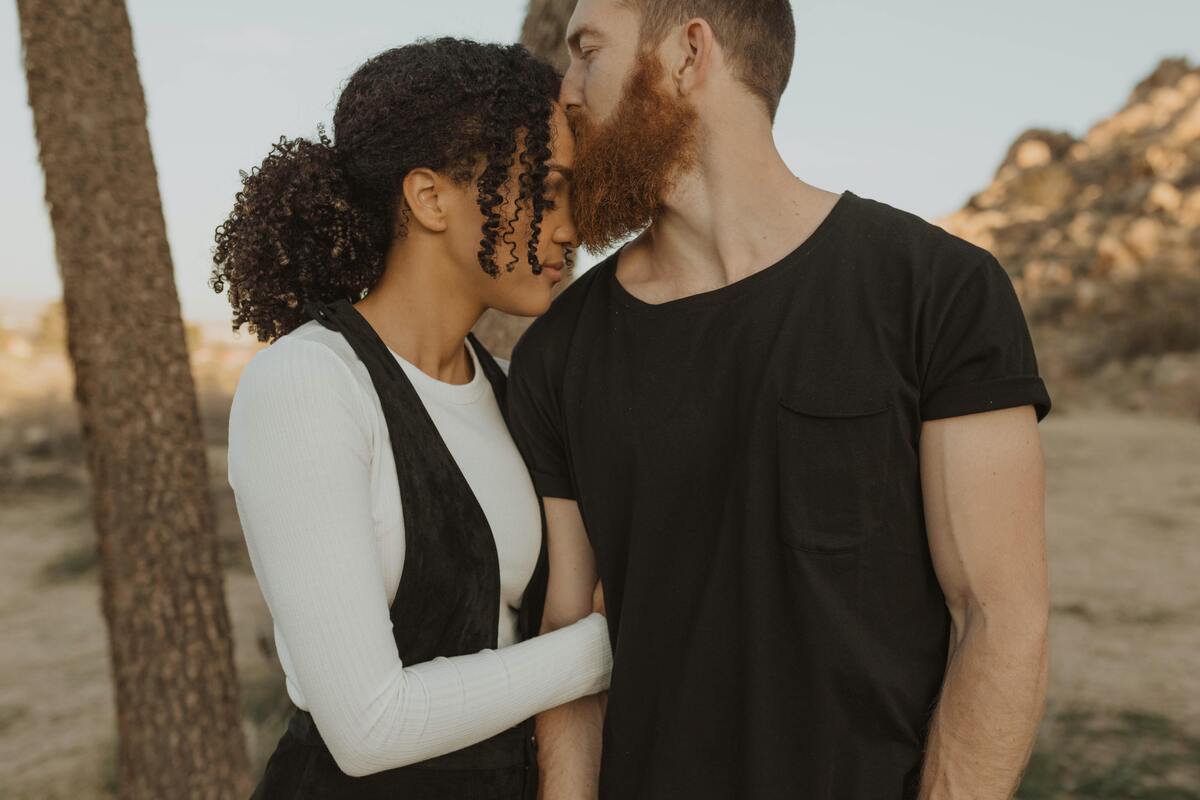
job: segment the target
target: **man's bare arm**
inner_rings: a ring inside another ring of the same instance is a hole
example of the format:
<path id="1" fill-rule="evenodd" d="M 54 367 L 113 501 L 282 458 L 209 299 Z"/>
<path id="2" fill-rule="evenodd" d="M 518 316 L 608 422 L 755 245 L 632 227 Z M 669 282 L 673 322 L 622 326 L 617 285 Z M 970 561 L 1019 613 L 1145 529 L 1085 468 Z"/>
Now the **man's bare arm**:
<path id="1" fill-rule="evenodd" d="M 920 800 L 1011 798 L 1030 754 L 1044 706 L 1047 672 L 1048 597 L 1044 521 L 1044 461 L 1033 407 L 1026 406 L 925 422 L 920 447 L 924 503 L 933 563 L 953 620 L 947 673 L 928 737 Z"/>
<path id="2" fill-rule="evenodd" d="M 544 800 L 593 800 L 597 796 L 605 693 L 585 697 L 541 713 L 536 718 L 539 771 L 539 799 Z M 577 504 L 573 501 L 560 498 L 545 498 L 549 563 L 549 581 L 541 631 L 545 633 L 570 624 L 592 612 L 600 598 L 594 556 Z"/>

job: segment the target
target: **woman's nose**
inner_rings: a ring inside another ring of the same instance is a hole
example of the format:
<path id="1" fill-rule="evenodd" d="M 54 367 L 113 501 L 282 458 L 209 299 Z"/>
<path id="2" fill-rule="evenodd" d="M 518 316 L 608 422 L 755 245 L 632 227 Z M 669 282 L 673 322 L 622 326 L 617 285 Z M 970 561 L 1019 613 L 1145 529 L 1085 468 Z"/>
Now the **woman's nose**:
<path id="1" fill-rule="evenodd" d="M 555 227 L 552 239 L 555 243 L 573 248 L 578 246 L 578 238 L 576 229 L 571 215 L 569 210 L 563 216 L 563 222 Z"/>

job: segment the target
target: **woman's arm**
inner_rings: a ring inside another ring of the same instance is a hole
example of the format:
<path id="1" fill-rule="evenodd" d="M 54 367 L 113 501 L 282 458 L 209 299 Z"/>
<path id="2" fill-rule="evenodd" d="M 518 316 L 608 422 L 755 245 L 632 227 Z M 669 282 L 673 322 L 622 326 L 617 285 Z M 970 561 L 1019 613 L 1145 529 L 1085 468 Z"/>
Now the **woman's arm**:
<path id="1" fill-rule="evenodd" d="M 283 634 L 295 673 L 316 725 L 341 770 L 356 777 L 421 761 L 481 741 L 543 710 L 607 688 L 611 661 L 606 621 L 598 613 L 558 631 L 504 648 L 405 666 L 397 654 L 371 511 L 369 480 L 371 442 L 367 416 L 376 412 L 345 363 L 320 342 L 282 340 L 256 355 L 244 371 L 234 398 L 229 427 L 229 474 L 254 570 L 275 622 Z"/>

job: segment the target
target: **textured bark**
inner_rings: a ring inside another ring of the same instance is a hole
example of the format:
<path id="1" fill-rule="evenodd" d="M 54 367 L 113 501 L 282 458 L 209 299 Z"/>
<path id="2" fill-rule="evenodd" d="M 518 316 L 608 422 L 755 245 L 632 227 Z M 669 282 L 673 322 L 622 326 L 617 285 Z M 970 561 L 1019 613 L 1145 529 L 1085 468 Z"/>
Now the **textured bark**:
<path id="1" fill-rule="evenodd" d="M 108 630 L 118 725 L 118 789 L 120 798 L 228 798 L 248 796 L 250 783 L 230 635 L 201 428 L 146 123 L 146 112 L 124 0 L 18 0 L 24 60 L 64 295 L 68 345 L 87 452 L 94 523 L 99 538 L 103 612 Z"/>
<path id="2" fill-rule="evenodd" d="M 565 70 L 569 59 L 564 39 L 567 24 L 576 4 L 576 0 L 530 0 L 521 33 L 520 42 L 536 54 L 548 60 L 561 70 Z M 493 355 L 505 358 L 510 357 L 513 346 L 532 320 L 488 310 L 475 327 L 475 333 Z M 568 280 L 564 280 L 558 287 L 558 292 L 567 285 Z"/>

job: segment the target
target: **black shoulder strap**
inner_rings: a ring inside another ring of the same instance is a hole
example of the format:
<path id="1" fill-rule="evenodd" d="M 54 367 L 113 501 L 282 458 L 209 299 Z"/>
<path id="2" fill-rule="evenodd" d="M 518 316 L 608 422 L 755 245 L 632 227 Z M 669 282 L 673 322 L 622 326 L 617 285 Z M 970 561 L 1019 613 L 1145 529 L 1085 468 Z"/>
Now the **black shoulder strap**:
<path id="1" fill-rule="evenodd" d="M 313 300 L 308 300 L 303 304 L 303 308 L 309 317 L 316 320 L 325 327 L 334 330 L 338 330 L 337 326 L 333 324 L 329 316 L 326 308 L 326 304 Z"/>
<path id="2" fill-rule="evenodd" d="M 508 415 L 506 399 L 506 386 L 507 382 L 505 374 L 488 350 L 479 341 L 473 332 L 468 332 L 467 338 L 477 354 L 485 374 L 492 386 L 496 399 L 506 423 L 508 423 Z"/>

